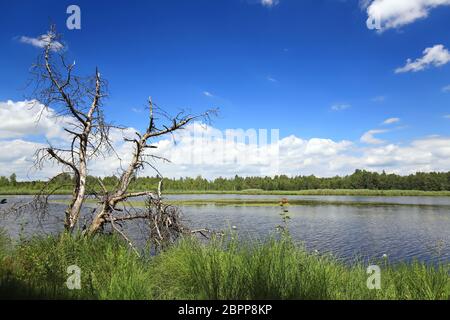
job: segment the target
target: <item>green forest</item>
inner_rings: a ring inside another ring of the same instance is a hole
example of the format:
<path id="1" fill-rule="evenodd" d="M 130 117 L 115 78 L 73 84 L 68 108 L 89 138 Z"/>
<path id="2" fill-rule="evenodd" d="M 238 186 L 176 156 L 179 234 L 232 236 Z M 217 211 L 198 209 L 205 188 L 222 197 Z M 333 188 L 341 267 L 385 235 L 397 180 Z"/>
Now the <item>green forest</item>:
<path id="1" fill-rule="evenodd" d="M 404 176 L 393 174 L 371 172 L 363 170 L 356 170 L 352 175 L 324 178 L 320 178 L 313 175 L 289 177 L 285 175 L 270 177 L 250 177 L 218 178 L 211 180 L 200 177 L 194 178 L 164 179 L 164 190 L 184 192 L 195 191 L 241 191 L 248 190 L 281 191 L 316 190 L 322 189 L 341 190 L 356 190 L 360 189 L 369 190 L 407 190 L 430 191 L 450 191 L 450 172 L 443 172 L 417 173 Z M 69 193 L 74 182 L 69 174 L 62 174 L 49 183 L 42 181 L 17 181 L 16 175 L 12 173 L 11 177 L 0 177 L 0 193 L 7 194 L 25 194 L 46 190 L 51 193 Z M 129 188 L 137 191 L 155 189 L 159 181 L 158 177 L 136 177 Z M 108 189 L 114 187 L 119 181 L 117 177 L 110 177 L 98 178 L 90 176 L 88 180 L 88 187 L 93 193 L 100 188 L 99 178 Z"/>

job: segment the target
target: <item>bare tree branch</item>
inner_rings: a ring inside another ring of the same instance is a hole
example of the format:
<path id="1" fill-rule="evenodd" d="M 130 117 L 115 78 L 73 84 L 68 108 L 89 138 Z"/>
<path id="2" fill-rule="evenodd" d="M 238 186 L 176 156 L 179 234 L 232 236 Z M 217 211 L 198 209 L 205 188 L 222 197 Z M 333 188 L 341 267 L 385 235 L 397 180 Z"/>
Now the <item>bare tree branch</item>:
<path id="1" fill-rule="evenodd" d="M 98 207 L 92 211 L 92 220 L 83 232 L 87 235 L 92 235 L 104 229 L 105 224 L 110 224 L 112 229 L 123 237 L 135 251 L 129 238 L 121 228 L 120 222 L 142 219 L 149 224 L 151 244 L 160 249 L 183 234 L 206 233 L 206 229 L 190 231 L 181 221 L 179 210 L 175 207 L 164 204 L 162 199 L 163 187 L 163 178 L 156 165 L 148 160 L 170 161 L 163 157 L 150 152 L 157 148 L 156 142 L 163 136 L 172 135 L 198 119 L 209 120 L 215 110 L 208 111 L 200 115 L 193 115 L 180 112 L 173 117 L 153 102 L 152 98 L 148 98 L 149 119 L 144 132 L 137 132 L 133 140 L 128 137 L 123 140 L 132 145 L 131 159 L 120 173 L 115 187 L 110 191 L 99 177 L 88 187 L 88 161 L 114 153 L 122 165 L 122 161 L 115 151 L 111 139 L 111 129 L 123 130 L 124 127 L 114 126 L 105 122 L 103 103 L 106 97 L 107 84 L 96 67 L 94 76 L 82 78 L 75 74 L 75 63 L 67 64 L 64 52 L 56 50 L 62 39 L 56 32 L 56 28 L 52 27 L 48 34 L 48 42 L 32 70 L 35 77 L 34 101 L 44 105 L 40 113 L 51 108 L 54 115 L 61 119 L 67 141 L 56 147 L 49 142 L 47 147 L 36 151 L 35 167 L 42 168 L 47 161 L 56 164 L 66 170 L 70 170 L 73 183 L 71 197 L 65 213 L 65 228 L 72 233 L 80 219 L 80 214 L 86 198 L 90 196 L 98 200 Z M 132 192 L 130 186 L 140 171 L 147 167 L 155 171 L 159 179 L 157 190 L 137 192 Z M 146 197 L 146 210 L 133 209 L 128 199 Z M 38 202 L 46 206 L 48 202 L 48 196 L 42 196 Z"/>

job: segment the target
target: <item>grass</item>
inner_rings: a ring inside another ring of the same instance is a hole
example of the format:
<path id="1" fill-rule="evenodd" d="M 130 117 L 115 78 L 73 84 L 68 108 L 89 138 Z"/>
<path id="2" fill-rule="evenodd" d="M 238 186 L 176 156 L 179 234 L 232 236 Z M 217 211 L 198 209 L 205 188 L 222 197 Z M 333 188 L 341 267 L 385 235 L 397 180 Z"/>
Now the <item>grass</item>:
<path id="1" fill-rule="evenodd" d="M 322 256 L 310 253 L 294 243 L 288 236 L 277 236 L 263 243 L 238 241 L 233 235 L 225 240 L 215 240 L 205 243 L 192 239 L 184 239 L 171 248 L 155 256 L 138 257 L 123 242 L 112 236 L 99 236 L 93 239 L 62 235 L 55 237 L 43 237 L 24 240 L 12 247 L 8 240 L 2 237 L 0 253 L 0 298 L 83 299 L 278 299 L 450 299 L 449 264 L 432 267 L 416 262 L 409 264 L 391 265 L 385 261 L 380 261 L 382 272 L 382 290 L 367 290 L 366 266 L 358 262 L 350 266 L 342 263 L 330 256 Z M 82 290 L 68 290 L 65 285 L 67 267 L 75 264 L 81 268 Z"/>
<path id="2" fill-rule="evenodd" d="M 166 190 L 164 194 L 227 194 L 250 195 L 326 195 L 349 196 L 387 196 L 391 197 L 402 196 L 450 196 L 450 191 L 432 191 L 410 190 L 381 190 L 359 189 L 316 189 L 308 190 L 286 191 L 276 190 L 270 191 L 266 191 L 258 189 L 248 189 L 250 190 L 234 191 L 195 190 L 187 190 L 183 191 L 179 190 Z M 24 188 L 0 188 L 0 195 L 36 195 L 40 190 L 32 190 Z M 54 194 L 63 195 L 70 195 L 72 190 L 59 190 Z M 143 190 L 129 190 L 133 192 Z"/>
<path id="3" fill-rule="evenodd" d="M 136 299 L 149 297 L 150 287 L 147 286 L 149 273 L 147 269 L 146 261 L 138 258 L 132 254 L 123 242 L 113 237 L 104 237 L 93 239 L 63 235 L 58 237 L 46 237 L 36 238 L 20 243 L 8 254 L 3 254 L 2 262 L 0 268 L 2 275 L 0 282 L 0 298 L 39 299 Z M 76 265 L 81 268 L 82 290 L 69 290 L 65 284 L 68 275 L 67 266 Z"/>

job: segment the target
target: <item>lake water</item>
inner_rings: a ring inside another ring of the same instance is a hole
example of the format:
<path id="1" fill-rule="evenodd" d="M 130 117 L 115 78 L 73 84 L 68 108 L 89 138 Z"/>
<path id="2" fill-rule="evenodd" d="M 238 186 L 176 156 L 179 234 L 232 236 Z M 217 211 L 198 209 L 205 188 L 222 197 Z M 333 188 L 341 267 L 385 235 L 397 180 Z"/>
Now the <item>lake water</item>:
<path id="1" fill-rule="evenodd" d="M 294 239 L 304 244 L 309 251 L 317 250 L 321 253 L 330 253 L 348 262 L 358 257 L 367 260 L 376 260 L 386 253 L 391 262 L 418 260 L 430 263 L 441 262 L 450 262 L 450 197 L 376 197 L 332 196 L 285 196 L 290 199 L 325 201 L 341 201 L 347 203 L 342 205 L 331 205 L 325 204 L 294 206 L 289 206 L 289 229 Z M 282 223 L 280 214 L 282 210 L 277 206 L 216 206 L 212 204 L 199 206 L 181 206 L 184 218 L 189 225 L 195 228 L 208 228 L 214 230 L 228 230 L 234 225 L 242 238 L 258 239 L 263 240 L 275 232 L 276 227 Z M 39 222 L 31 213 L 18 217 L 1 218 L 0 224 L 14 239 L 21 234 L 28 236 L 38 233 L 53 233 L 61 230 L 65 205 L 51 204 L 51 215 Z M 281 196 L 231 195 L 168 195 L 166 199 L 177 200 L 214 199 L 281 199 Z M 140 225 L 130 226 L 130 231 L 139 243 L 140 239 Z M 9 202 L 24 201 L 25 197 L 7 197 Z M 348 202 L 357 202 L 358 206 L 348 205 Z M 385 203 L 374 206 L 369 203 Z"/>

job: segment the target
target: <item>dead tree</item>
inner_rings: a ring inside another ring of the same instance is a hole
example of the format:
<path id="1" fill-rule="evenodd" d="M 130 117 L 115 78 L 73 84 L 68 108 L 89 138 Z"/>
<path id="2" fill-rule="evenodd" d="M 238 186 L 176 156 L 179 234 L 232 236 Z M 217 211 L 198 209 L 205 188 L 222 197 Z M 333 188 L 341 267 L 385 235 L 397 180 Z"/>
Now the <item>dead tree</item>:
<path id="1" fill-rule="evenodd" d="M 207 112 L 199 116 L 185 115 L 181 113 L 174 118 L 170 118 L 159 110 L 159 114 L 163 114 L 169 123 L 160 127 L 156 125 L 155 108 L 150 97 L 149 102 L 149 123 L 144 133 L 135 132 L 136 138 L 134 139 L 126 138 L 125 141 L 134 145 L 134 149 L 131 161 L 121 175 L 115 191 L 109 192 L 99 179 L 99 182 L 103 190 L 100 203 L 101 208 L 94 218 L 87 233 L 92 235 L 102 229 L 105 223 L 110 223 L 114 229 L 114 223 L 119 222 L 137 219 L 152 219 L 156 216 L 151 214 L 149 209 L 146 213 L 129 214 L 125 216 L 117 216 L 117 206 L 133 198 L 142 197 L 146 197 L 151 205 L 150 207 L 156 208 L 157 215 L 163 213 L 169 207 L 164 207 L 161 200 L 162 186 L 162 179 L 161 175 L 154 165 L 149 160 L 154 159 L 168 161 L 167 159 L 150 154 L 148 151 L 157 147 L 151 144 L 152 140 L 171 134 L 183 128 L 191 122 L 199 118 L 208 118 L 212 111 Z M 139 171 L 147 166 L 152 167 L 161 179 L 157 191 L 128 192 L 130 184 Z"/>
<path id="2" fill-rule="evenodd" d="M 88 160 L 100 155 L 110 145 L 109 138 L 109 127 L 104 120 L 102 106 L 102 100 L 106 95 L 106 84 L 102 79 L 97 68 L 93 77 L 83 78 L 74 75 L 75 61 L 71 64 L 66 63 L 61 39 L 53 26 L 44 39 L 45 43 L 43 53 L 38 59 L 37 63 L 32 67 L 32 73 L 36 78 L 36 87 L 33 93 L 34 101 L 42 103 L 43 108 L 52 108 L 63 123 L 64 130 L 67 135 L 67 145 L 56 147 L 49 143 L 48 147 L 36 151 L 36 166 L 41 168 L 46 161 L 54 162 L 73 175 L 73 190 L 70 202 L 65 212 L 65 230 L 73 231 L 79 219 L 81 210 L 86 196 L 86 185 L 88 173 Z"/>
<path id="3" fill-rule="evenodd" d="M 106 123 L 103 114 L 102 102 L 106 95 L 105 83 L 97 69 L 93 78 L 81 78 L 73 75 L 74 64 L 67 64 L 61 51 L 60 38 L 53 27 L 47 37 L 43 55 L 33 69 L 38 81 L 35 98 L 47 108 L 52 107 L 64 121 L 64 129 L 71 141 L 66 146 L 58 147 L 50 145 L 36 153 L 36 165 L 41 168 L 46 161 L 55 162 L 73 175 L 73 190 L 70 202 L 65 212 L 65 229 L 73 232 L 79 220 L 84 201 L 89 194 L 86 183 L 89 172 L 88 168 L 89 160 L 106 154 L 115 155 L 110 139 L 109 132 L 113 126 Z M 133 153 L 129 162 L 118 179 L 118 183 L 113 190 L 108 190 L 99 177 L 98 183 L 102 191 L 92 194 L 98 199 L 98 208 L 92 212 L 93 216 L 84 231 L 84 235 L 93 235 L 104 229 L 107 223 L 131 244 L 130 240 L 122 230 L 121 224 L 128 221 L 141 219 L 148 222 L 155 243 L 159 246 L 166 240 L 184 232 L 191 233 L 180 223 L 178 209 L 164 204 L 162 200 L 162 177 L 152 160 L 169 161 L 148 151 L 157 148 L 153 143 L 158 139 L 167 135 L 172 135 L 197 119 L 208 120 L 210 115 L 216 111 L 212 110 L 198 116 L 182 113 L 172 118 L 149 99 L 149 121 L 144 133 L 136 132 L 136 137 L 132 139 L 126 138 L 125 142 L 133 144 Z M 130 192 L 130 185 L 139 172 L 147 166 L 153 168 L 161 180 L 157 190 L 152 191 Z M 125 202 L 136 197 L 147 197 L 147 210 L 126 210 Z M 45 204 L 49 196 L 44 194 Z M 124 129 L 115 125 L 114 129 Z M 194 231 L 201 233 L 207 230 Z"/>

